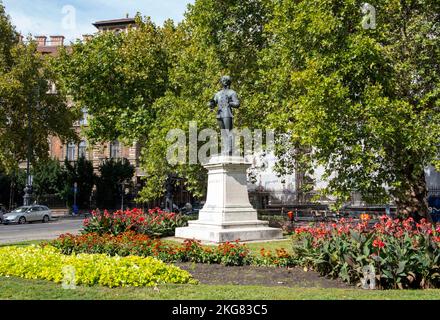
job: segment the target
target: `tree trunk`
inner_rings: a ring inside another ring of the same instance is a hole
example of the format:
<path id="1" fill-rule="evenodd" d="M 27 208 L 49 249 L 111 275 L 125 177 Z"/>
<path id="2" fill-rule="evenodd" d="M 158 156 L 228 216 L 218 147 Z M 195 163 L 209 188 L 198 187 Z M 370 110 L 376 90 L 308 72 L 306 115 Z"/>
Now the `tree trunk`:
<path id="1" fill-rule="evenodd" d="M 418 175 L 417 179 L 410 181 L 407 190 L 399 194 L 396 198 L 397 213 L 400 218 L 407 218 L 412 217 L 415 221 L 419 221 L 423 218 L 427 219 L 428 221 L 432 222 L 432 219 L 428 211 L 428 204 L 427 200 L 428 194 L 425 176 L 425 171 Z"/>

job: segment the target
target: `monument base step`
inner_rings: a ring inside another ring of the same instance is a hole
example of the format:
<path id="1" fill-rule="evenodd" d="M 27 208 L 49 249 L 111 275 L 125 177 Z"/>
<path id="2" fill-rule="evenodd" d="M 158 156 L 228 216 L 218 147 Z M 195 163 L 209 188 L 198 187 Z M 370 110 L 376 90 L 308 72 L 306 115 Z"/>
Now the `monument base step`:
<path id="1" fill-rule="evenodd" d="M 282 230 L 280 229 L 262 226 L 248 227 L 239 226 L 235 228 L 231 227 L 224 228 L 221 226 L 208 225 L 204 226 L 199 224 L 195 225 L 194 224 L 187 227 L 176 228 L 175 235 L 176 238 L 193 239 L 204 241 L 217 243 L 232 242 L 237 240 L 244 241 L 260 241 L 278 239 L 282 239 L 283 237 Z"/>
<path id="2" fill-rule="evenodd" d="M 269 221 L 263 221 L 254 219 L 256 220 L 250 220 L 228 221 L 223 221 L 201 220 L 189 221 L 188 223 L 189 227 L 202 228 L 208 228 L 218 229 L 216 228 L 225 229 L 229 229 L 248 228 L 246 229 L 252 228 L 269 227 Z"/>

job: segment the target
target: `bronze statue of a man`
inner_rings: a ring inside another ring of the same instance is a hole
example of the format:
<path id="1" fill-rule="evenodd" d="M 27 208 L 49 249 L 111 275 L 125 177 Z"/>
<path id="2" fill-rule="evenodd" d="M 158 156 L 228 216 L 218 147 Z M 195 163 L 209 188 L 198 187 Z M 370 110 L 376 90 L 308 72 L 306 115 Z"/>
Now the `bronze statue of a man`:
<path id="1" fill-rule="evenodd" d="M 218 108 L 217 113 L 217 119 L 219 126 L 221 130 L 226 130 L 227 138 L 225 144 L 225 150 L 227 154 L 232 155 L 232 137 L 229 131 L 233 129 L 233 117 L 232 108 L 236 108 L 240 106 L 237 94 L 234 90 L 230 89 L 231 82 L 231 78 L 228 76 L 221 76 L 220 82 L 223 88 L 218 92 L 213 97 L 208 104 L 211 109 L 213 110 L 217 104 Z"/>

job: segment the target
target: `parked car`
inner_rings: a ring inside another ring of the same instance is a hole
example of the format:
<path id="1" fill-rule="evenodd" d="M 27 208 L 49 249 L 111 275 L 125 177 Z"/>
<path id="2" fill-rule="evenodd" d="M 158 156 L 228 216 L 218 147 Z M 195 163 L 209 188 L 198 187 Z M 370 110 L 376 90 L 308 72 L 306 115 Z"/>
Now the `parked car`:
<path id="1" fill-rule="evenodd" d="M 5 214 L 3 218 L 3 223 L 6 224 L 12 223 L 25 224 L 26 222 L 41 221 L 44 223 L 50 222 L 48 221 L 51 220 L 51 210 L 47 206 L 39 205 L 33 205 L 29 206 L 22 206 L 17 208 L 9 213 Z"/>

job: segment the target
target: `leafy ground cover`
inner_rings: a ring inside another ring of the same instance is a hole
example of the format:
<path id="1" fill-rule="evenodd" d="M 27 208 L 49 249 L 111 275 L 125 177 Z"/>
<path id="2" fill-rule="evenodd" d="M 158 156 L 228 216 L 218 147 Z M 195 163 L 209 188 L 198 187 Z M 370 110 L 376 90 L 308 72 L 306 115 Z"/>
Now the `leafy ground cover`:
<path id="1" fill-rule="evenodd" d="M 142 258 L 138 256 L 120 257 L 113 257 L 103 254 L 82 254 L 64 255 L 55 248 L 50 246 L 23 246 L 0 247 L 0 276 L 15 276 L 30 279 L 41 279 L 48 280 L 58 283 L 89 286 L 98 285 L 110 287 L 137 286 L 153 286 L 166 283 L 197 283 L 189 273 L 173 265 L 168 265 L 161 261 L 151 257 Z"/>

